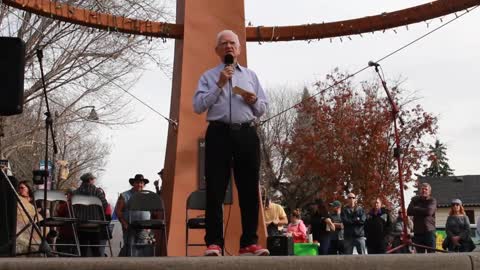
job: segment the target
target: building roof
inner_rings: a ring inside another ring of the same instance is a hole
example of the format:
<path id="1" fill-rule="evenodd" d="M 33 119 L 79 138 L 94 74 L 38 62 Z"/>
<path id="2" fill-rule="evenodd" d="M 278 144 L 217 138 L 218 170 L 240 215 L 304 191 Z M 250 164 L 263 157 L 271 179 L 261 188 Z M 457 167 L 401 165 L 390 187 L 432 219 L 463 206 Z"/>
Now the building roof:
<path id="1" fill-rule="evenodd" d="M 433 177 L 419 177 L 418 182 L 421 183 L 426 182 L 430 184 L 432 188 L 432 195 L 437 201 L 437 207 L 450 207 L 451 200 L 458 198 L 462 200 L 464 206 L 480 206 L 480 175 L 466 175 L 464 176 Z"/>

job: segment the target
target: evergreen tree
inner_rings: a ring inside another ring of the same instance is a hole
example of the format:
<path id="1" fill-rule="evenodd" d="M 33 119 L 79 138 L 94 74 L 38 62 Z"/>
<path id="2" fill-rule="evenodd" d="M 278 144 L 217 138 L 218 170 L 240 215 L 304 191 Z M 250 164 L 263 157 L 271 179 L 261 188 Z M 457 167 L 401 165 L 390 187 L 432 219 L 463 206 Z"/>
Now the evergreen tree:
<path id="1" fill-rule="evenodd" d="M 423 175 L 433 177 L 448 176 L 453 175 L 453 169 L 451 169 L 448 163 L 448 159 L 446 156 L 446 151 L 447 149 L 445 145 L 436 140 L 435 144 L 430 146 L 429 154 L 428 160 L 431 162 L 429 167 L 423 171 Z"/>

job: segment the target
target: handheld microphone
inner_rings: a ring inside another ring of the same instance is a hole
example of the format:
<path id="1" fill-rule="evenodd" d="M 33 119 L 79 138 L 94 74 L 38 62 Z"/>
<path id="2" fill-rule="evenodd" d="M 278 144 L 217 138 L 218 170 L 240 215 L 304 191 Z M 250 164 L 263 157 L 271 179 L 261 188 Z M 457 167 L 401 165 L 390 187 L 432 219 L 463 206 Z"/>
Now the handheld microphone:
<path id="1" fill-rule="evenodd" d="M 228 65 L 232 65 L 234 63 L 234 59 L 233 55 L 229 54 L 226 54 L 224 57 L 224 64 L 228 66 Z"/>
<path id="2" fill-rule="evenodd" d="M 42 49 L 38 48 L 40 49 L 36 49 L 36 55 L 39 60 L 43 59 L 43 53 Z"/>
<path id="3" fill-rule="evenodd" d="M 232 122 L 232 80 L 231 77 L 228 81 L 229 89 L 230 89 L 229 94 L 229 124 L 233 123 Z M 226 54 L 224 57 L 224 62 L 225 66 L 229 66 L 233 65 L 234 61 L 234 59 L 233 55 L 229 54 Z"/>
<path id="4" fill-rule="evenodd" d="M 369 61 L 368 64 L 368 66 L 372 67 L 372 66 L 376 67 L 380 66 L 380 64 L 376 62 L 372 61 Z"/>

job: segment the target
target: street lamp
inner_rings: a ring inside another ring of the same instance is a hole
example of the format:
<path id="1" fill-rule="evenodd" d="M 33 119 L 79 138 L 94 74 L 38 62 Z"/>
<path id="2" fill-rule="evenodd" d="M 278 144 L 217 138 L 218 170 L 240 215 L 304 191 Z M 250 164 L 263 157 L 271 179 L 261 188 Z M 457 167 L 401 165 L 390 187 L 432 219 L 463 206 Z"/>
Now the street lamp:
<path id="1" fill-rule="evenodd" d="M 89 114 L 86 118 L 87 120 L 94 121 L 98 121 L 99 119 L 97 112 L 95 110 L 95 106 L 85 106 L 80 108 L 76 111 L 82 110 L 80 109 L 91 108 L 91 110 Z"/>

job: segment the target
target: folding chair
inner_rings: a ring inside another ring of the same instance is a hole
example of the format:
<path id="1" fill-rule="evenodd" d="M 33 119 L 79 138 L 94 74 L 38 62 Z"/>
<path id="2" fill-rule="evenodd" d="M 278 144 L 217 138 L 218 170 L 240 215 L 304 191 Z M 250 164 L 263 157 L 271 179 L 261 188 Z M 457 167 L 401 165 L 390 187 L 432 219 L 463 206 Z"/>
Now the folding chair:
<path id="1" fill-rule="evenodd" d="M 127 208 L 129 213 L 128 221 L 129 231 L 134 232 L 138 230 L 158 230 L 162 232 L 161 236 L 163 237 L 162 246 L 162 255 L 166 255 L 167 241 L 165 217 L 164 204 L 162 198 L 154 192 L 147 190 L 143 190 L 134 193 L 127 203 Z M 133 247 L 152 245 L 153 249 L 153 254 L 155 254 L 155 243 L 145 243 L 147 244 L 136 243 L 130 244 L 131 240 L 130 237 L 132 233 L 128 233 L 127 238 L 126 247 L 130 256 L 133 252 Z M 132 217 L 136 211 L 147 211 L 154 214 L 150 214 L 150 219 L 146 220 L 134 220 Z"/>
<path id="2" fill-rule="evenodd" d="M 186 245 L 185 243 L 186 251 L 186 256 L 188 256 L 188 251 L 189 247 L 198 246 L 206 246 L 206 243 L 189 243 L 189 231 L 192 229 L 201 229 L 206 230 L 206 225 L 205 214 L 191 218 L 189 216 L 189 210 L 201 210 L 206 211 L 206 190 L 198 190 L 191 193 L 190 194 L 187 199 L 186 206 Z M 222 255 L 224 255 L 224 250 L 222 246 Z"/>
<path id="3" fill-rule="evenodd" d="M 109 247 L 110 255 L 113 256 L 111 244 L 111 233 L 109 227 L 110 222 L 106 220 L 106 218 L 101 200 L 95 196 L 88 196 L 75 194 L 72 198 L 71 202 L 73 210 L 73 216 L 78 219 L 77 226 L 77 231 L 88 230 L 98 230 L 102 233 L 105 233 L 107 237 L 107 245 L 84 245 L 80 244 L 80 247 Z M 90 212 L 88 213 L 96 213 L 97 219 L 88 219 L 84 216 L 79 215 L 86 212 L 80 212 L 83 206 Z"/>
<path id="4" fill-rule="evenodd" d="M 36 224 L 40 227 L 47 227 L 51 228 L 56 227 L 70 227 L 73 233 L 74 239 L 74 243 L 68 244 L 50 244 L 50 246 L 55 247 L 71 246 L 76 248 L 76 253 L 59 252 L 57 251 L 54 253 L 57 254 L 67 256 L 81 256 L 78 236 L 76 232 L 76 227 L 77 219 L 73 217 L 68 201 L 64 193 L 60 191 L 52 190 L 47 190 L 47 203 L 49 201 L 51 206 L 55 202 L 57 207 L 60 206 L 60 203 L 65 204 L 67 209 L 66 217 L 60 216 L 55 215 L 57 211 L 53 210 L 50 216 L 45 218 Z M 34 198 L 36 203 L 41 203 L 43 206 L 44 194 L 44 190 L 38 190 L 34 192 Z"/>

